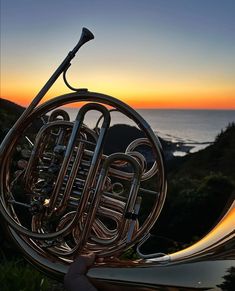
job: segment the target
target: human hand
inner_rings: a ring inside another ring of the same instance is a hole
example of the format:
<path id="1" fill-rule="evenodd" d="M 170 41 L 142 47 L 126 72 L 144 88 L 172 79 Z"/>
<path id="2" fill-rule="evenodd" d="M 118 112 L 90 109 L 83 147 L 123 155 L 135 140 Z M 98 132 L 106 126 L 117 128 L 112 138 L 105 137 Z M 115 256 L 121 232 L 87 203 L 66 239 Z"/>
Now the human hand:
<path id="1" fill-rule="evenodd" d="M 97 290 L 91 283 L 86 276 L 86 274 L 89 269 L 95 261 L 95 253 L 91 253 L 86 255 L 81 255 L 71 264 L 67 273 L 64 278 L 64 282 L 65 288 L 69 291 L 97 291 Z"/>

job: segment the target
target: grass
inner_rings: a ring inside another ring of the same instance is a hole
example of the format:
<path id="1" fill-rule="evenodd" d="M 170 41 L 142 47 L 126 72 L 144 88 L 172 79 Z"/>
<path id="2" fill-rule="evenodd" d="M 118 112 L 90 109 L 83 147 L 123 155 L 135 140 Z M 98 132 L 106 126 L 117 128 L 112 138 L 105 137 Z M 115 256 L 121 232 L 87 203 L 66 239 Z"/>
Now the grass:
<path id="1" fill-rule="evenodd" d="M 48 291 L 46 290 L 55 291 L 61 291 L 65 290 L 62 284 L 58 283 L 58 282 L 47 277 L 43 274 L 38 271 L 31 266 L 22 259 L 16 259 L 18 260 L 7 261 L 5 260 L 1 262 L 0 269 L 0 290 L 3 291 Z"/>

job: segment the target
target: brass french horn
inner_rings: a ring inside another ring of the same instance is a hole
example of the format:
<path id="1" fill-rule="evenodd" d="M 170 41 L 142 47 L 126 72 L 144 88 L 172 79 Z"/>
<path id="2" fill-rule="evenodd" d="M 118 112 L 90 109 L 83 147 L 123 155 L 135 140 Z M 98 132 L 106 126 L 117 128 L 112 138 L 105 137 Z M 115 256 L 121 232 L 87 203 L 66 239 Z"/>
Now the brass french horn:
<path id="1" fill-rule="evenodd" d="M 4 218 L 6 227 L 11 236 L 27 258 L 37 266 L 53 276 L 61 277 L 65 274 L 70 263 L 80 254 L 92 251 L 99 257 L 117 257 L 129 248 L 146 239 L 150 230 L 158 218 L 164 202 L 166 193 L 166 180 L 161 146 L 159 140 L 146 121 L 134 110 L 126 104 L 115 98 L 102 94 L 90 92 L 86 89 L 75 89 L 67 82 L 66 73 L 73 58 L 82 45 L 94 38 L 93 34 L 87 29 L 83 28 L 81 37 L 77 45 L 67 56 L 8 133 L 0 147 L 1 181 L 1 189 L 0 210 Z M 112 142 L 108 137 L 113 115 L 117 113 L 130 120 L 142 133 L 142 137 L 135 139 L 127 146 L 125 151 L 107 154 L 106 146 Z M 39 103 L 50 88 L 62 73 L 65 84 L 74 92 L 57 97 L 43 103 Z M 93 128 L 89 127 L 86 123 L 87 116 L 94 111 L 98 114 L 97 122 Z M 75 120 L 71 121 L 65 106 L 75 105 L 79 107 Z"/>
<path id="2" fill-rule="evenodd" d="M 107 95 L 90 92 L 86 89 L 75 89 L 67 82 L 66 73 L 72 59 L 81 46 L 95 37 L 88 29 L 84 28 L 79 42 L 54 73 L 8 133 L 0 147 L 0 183 L 1 187 L 0 210 L 8 233 L 29 261 L 44 272 L 61 280 L 67 271 L 69 266 L 78 255 L 92 251 L 98 256 L 105 258 L 104 262 L 91 268 L 87 275 L 95 286 L 101 290 L 129 290 L 233 290 L 232 284 L 235 262 L 235 203 L 234 198 L 225 214 L 211 231 L 201 240 L 189 247 L 171 254 L 156 253 L 142 255 L 140 247 L 148 239 L 151 228 L 155 223 L 161 211 L 166 195 L 166 180 L 162 150 L 159 140 L 145 120 L 133 109 L 119 100 Z M 109 135 L 113 118 L 116 113 L 130 120 L 141 132 L 141 137 L 134 138 L 125 149 L 111 154 L 106 148 L 113 142 Z M 62 73 L 66 85 L 75 92 L 60 96 L 43 103 L 39 104 L 43 97 Z M 124 260 L 119 256 L 134 245 L 139 256 L 137 260 Z M 75 120 L 70 121 L 70 117 L 64 106 L 75 105 L 79 107 Z M 97 121 L 93 127 L 89 126 L 87 119 L 93 110 L 98 114 Z"/>

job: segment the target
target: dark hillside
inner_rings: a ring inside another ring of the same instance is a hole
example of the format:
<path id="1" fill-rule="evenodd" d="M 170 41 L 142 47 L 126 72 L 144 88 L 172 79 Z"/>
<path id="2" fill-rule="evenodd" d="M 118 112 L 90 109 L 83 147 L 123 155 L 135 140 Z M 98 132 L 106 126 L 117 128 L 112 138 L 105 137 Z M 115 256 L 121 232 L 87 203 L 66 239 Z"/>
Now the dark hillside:
<path id="1" fill-rule="evenodd" d="M 109 154 L 117 152 L 125 152 L 125 151 L 127 147 L 132 141 L 136 139 L 145 137 L 144 133 L 137 128 L 133 126 L 131 126 L 124 124 L 116 124 L 112 126 L 111 126 L 108 132 L 107 137 L 107 143 L 104 150 L 106 154 Z M 172 158 L 173 156 L 173 151 L 176 150 L 176 145 L 168 141 L 162 140 L 164 139 L 159 138 L 161 144 L 164 150 L 164 153 L 167 154 L 168 159 Z"/>
<path id="2" fill-rule="evenodd" d="M 5 99 L 1 98 L 0 99 L 0 110 L 2 111 L 6 111 L 7 113 L 11 112 L 18 116 L 23 112 L 25 108 L 15 103 Z"/>
<path id="3" fill-rule="evenodd" d="M 14 103 L 5 99 L 0 98 L 0 143 L 1 141 L 7 132 L 12 126 L 19 117 L 23 112 L 25 108 Z"/>
<path id="4" fill-rule="evenodd" d="M 234 168 L 235 154 L 235 123 L 229 125 L 225 131 L 220 133 L 213 144 L 209 146 L 205 149 L 200 151 L 193 154 L 190 154 L 182 158 L 178 159 L 171 163 L 171 166 L 169 170 L 170 177 L 182 177 L 197 178 L 201 178 L 210 173 L 222 173 L 222 174 L 232 178 L 235 182 L 235 172 Z"/>
<path id="5" fill-rule="evenodd" d="M 229 204 L 235 199 L 235 172 L 234 168 L 235 154 L 235 124 L 230 124 L 225 131 L 220 133 L 213 144 L 205 149 L 196 153 L 190 154 L 182 158 L 176 158 L 169 162 L 168 181 L 168 190 L 166 202 L 159 220 L 153 230 L 156 235 L 160 235 L 169 239 L 180 246 L 196 240 L 208 233 L 224 213 Z"/>

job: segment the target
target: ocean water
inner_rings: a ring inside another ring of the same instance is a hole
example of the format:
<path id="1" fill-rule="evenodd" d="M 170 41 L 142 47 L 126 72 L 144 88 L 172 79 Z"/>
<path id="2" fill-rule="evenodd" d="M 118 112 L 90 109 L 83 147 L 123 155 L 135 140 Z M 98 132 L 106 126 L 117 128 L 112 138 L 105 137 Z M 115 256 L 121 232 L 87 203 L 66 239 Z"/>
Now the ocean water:
<path id="1" fill-rule="evenodd" d="M 160 136 L 164 138 L 173 142 L 182 142 L 189 145 L 193 146 L 191 152 L 196 151 L 205 147 L 214 141 L 217 135 L 228 126 L 229 123 L 235 122 L 235 110 L 139 110 L 139 112 L 146 120 L 151 125 L 153 130 Z"/>
<path id="2" fill-rule="evenodd" d="M 191 152 L 194 152 L 207 146 L 214 141 L 217 135 L 228 126 L 229 123 L 235 122 L 235 110 L 172 110 L 150 109 L 141 109 L 136 111 L 146 120 L 157 135 L 167 140 L 177 143 L 182 143 L 191 147 L 192 147 Z M 111 112 L 112 124 L 119 123 L 131 125 L 135 125 L 132 120 L 125 116 L 116 112 Z M 95 126 L 97 118 L 99 114 L 92 110 L 86 117 L 85 123 L 91 127 Z M 74 120 L 79 108 L 66 108 L 72 120 Z"/>

